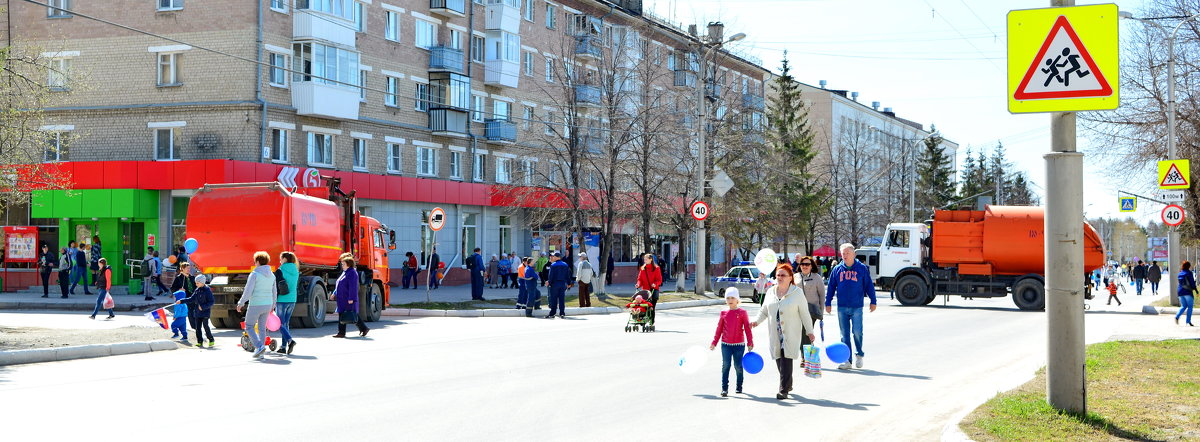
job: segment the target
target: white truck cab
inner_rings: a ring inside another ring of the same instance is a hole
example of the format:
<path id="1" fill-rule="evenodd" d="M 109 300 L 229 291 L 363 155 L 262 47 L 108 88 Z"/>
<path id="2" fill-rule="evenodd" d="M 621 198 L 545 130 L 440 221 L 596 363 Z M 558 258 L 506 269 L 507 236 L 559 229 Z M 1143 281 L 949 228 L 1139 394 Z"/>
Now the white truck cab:
<path id="1" fill-rule="evenodd" d="M 878 249 L 878 259 L 877 282 L 883 287 L 891 287 L 898 273 L 902 270 L 908 268 L 919 268 L 929 256 L 928 239 L 930 235 L 930 228 L 926 224 L 916 223 L 891 223 L 887 227 L 883 242 Z"/>

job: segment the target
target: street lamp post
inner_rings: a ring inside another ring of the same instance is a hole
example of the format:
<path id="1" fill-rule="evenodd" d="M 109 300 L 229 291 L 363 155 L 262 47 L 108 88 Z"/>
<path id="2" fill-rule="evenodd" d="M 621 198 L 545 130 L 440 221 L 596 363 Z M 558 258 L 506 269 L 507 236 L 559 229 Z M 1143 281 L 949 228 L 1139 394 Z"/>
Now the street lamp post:
<path id="1" fill-rule="evenodd" d="M 915 223 L 915 177 L 910 179 L 909 218 L 909 223 Z M 923 142 L 931 138 L 939 135 L 937 131 L 930 133 L 924 137 L 915 141 L 912 147 L 915 149 Z M 891 135 L 876 127 L 873 126 L 869 128 L 885 135 Z M 909 167 L 916 169 L 916 161 L 914 157 Z"/>
<path id="2" fill-rule="evenodd" d="M 1155 26 L 1160 31 L 1168 35 L 1168 90 L 1167 141 L 1168 150 L 1167 159 L 1172 160 L 1177 158 L 1176 136 L 1175 55 L 1174 45 L 1177 33 L 1183 24 L 1200 17 L 1200 13 L 1193 14 L 1178 23 L 1171 32 L 1167 33 L 1163 26 L 1151 20 L 1135 17 L 1130 13 L 1121 10 L 1118 15 L 1123 18 L 1131 19 Z M 1168 265 L 1169 271 L 1177 272 L 1180 264 L 1180 249 L 1179 234 L 1176 228 L 1169 228 L 1168 257 Z M 1177 278 L 1168 278 L 1171 303 L 1175 306 L 1180 305 L 1177 292 L 1178 288 Z"/>

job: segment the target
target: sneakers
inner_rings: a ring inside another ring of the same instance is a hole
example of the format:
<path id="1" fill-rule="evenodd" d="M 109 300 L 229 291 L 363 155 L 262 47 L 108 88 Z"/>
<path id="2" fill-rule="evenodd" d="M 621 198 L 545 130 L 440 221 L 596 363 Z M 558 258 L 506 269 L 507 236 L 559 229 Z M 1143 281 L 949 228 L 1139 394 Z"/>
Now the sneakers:
<path id="1" fill-rule="evenodd" d="M 864 360 L 863 362 L 864 357 L 862 356 L 858 356 L 855 363 L 855 367 L 860 369 L 863 368 Z"/>
<path id="2" fill-rule="evenodd" d="M 195 347 L 199 348 L 203 348 L 203 341 L 198 341 L 195 345 Z"/>
<path id="3" fill-rule="evenodd" d="M 254 353 L 252 355 L 252 359 L 262 359 L 264 358 L 264 354 L 266 350 L 266 347 L 261 347 L 257 349 L 256 349 Z"/>
<path id="4" fill-rule="evenodd" d="M 214 348 L 215 344 L 215 341 L 209 341 L 208 346 L 208 348 Z"/>
<path id="5" fill-rule="evenodd" d="M 180 335 L 177 333 L 176 333 L 172 335 L 171 339 L 178 339 Z"/>
<path id="6" fill-rule="evenodd" d="M 290 341 L 289 341 L 286 352 L 286 354 L 292 354 L 293 350 L 294 350 L 295 342 L 294 340 Z"/>
<path id="7" fill-rule="evenodd" d="M 191 346 L 191 345 L 190 341 L 186 338 L 184 338 L 179 341 L 179 344 L 187 346 Z"/>
<path id="8" fill-rule="evenodd" d="M 111 319 L 115 318 L 115 315 L 114 314 L 110 314 L 106 319 Z"/>
<path id="9" fill-rule="evenodd" d="M 742 388 L 741 389 L 740 387 L 735 390 L 735 393 L 740 394 L 742 394 L 743 393 Z"/>
<path id="10" fill-rule="evenodd" d="M 722 390 L 720 394 L 721 397 L 726 397 L 728 396 L 728 392 L 726 390 Z"/>
<path id="11" fill-rule="evenodd" d="M 850 361 L 848 361 L 843 363 L 838 366 L 838 369 L 843 370 L 847 370 L 851 368 L 851 365 Z"/>

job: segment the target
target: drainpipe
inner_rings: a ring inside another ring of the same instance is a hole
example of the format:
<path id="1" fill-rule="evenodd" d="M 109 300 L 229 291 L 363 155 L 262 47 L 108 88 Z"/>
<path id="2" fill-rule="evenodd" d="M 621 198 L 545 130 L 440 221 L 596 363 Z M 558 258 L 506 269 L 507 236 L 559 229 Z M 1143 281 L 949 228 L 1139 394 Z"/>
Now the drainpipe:
<path id="1" fill-rule="evenodd" d="M 473 16 L 475 3 L 471 0 L 465 0 L 465 4 L 470 8 L 468 24 L 467 59 L 466 75 L 473 81 L 472 74 L 473 61 L 470 56 L 471 42 L 473 38 L 474 22 Z M 472 170 L 470 173 L 471 180 L 469 182 L 474 182 L 474 169 L 479 166 L 475 164 L 478 139 L 472 130 L 473 112 L 469 110 L 467 122 L 467 134 L 470 139 L 470 145 L 469 149 L 472 166 Z M 469 88 L 470 100 L 470 105 L 473 106 L 474 102 L 473 85 Z M 483 49 L 483 54 L 486 62 L 486 37 Z M 461 224 L 462 216 L 461 207 L 458 206 L 460 223 Z M 480 231 L 481 220 L 477 220 L 477 232 Z M 483 108 L 478 111 L 483 113 Z"/>
<path id="2" fill-rule="evenodd" d="M 263 0 L 258 0 L 257 5 L 257 12 L 256 66 L 255 95 L 256 102 L 261 106 L 261 113 L 259 141 L 256 147 L 258 162 L 264 162 L 266 158 L 261 154 L 265 145 L 267 122 L 267 105 L 263 96 L 262 87 L 262 77 L 263 69 L 262 65 L 264 44 L 263 33 Z"/>

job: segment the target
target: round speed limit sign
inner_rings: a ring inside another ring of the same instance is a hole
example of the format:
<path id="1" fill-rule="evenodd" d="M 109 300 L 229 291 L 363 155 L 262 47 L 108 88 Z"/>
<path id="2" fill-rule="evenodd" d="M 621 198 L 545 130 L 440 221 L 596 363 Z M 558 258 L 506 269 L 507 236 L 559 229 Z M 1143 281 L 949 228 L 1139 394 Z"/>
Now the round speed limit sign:
<path id="1" fill-rule="evenodd" d="M 697 201 L 690 207 L 691 216 L 695 219 L 699 221 L 703 221 L 709 216 L 710 210 L 709 206 L 705 202 L 701 201 Z"/>
<path id="2" fill-rule="evenodd" d="M 1182 224 L 1185 218 L 1185 213 L 1183 207 L 1173 204 L 1165 207 L 1161 213 L 1161 218 L 1165 225 L 1174 227 Z"/>

